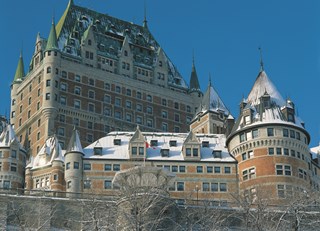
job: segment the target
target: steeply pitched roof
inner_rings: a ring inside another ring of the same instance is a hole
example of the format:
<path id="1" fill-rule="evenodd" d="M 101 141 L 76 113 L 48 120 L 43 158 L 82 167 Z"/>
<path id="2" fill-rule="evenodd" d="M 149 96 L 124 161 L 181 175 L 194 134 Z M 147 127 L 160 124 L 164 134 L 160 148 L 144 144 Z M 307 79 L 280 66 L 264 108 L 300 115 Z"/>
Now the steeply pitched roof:
<path id="1" fill-rule="evenodd" d="M 225 115 L 229 115 L 230 113 L 229 111 L 221 99 L 217 92 L 211 84 L 211 80 L 206 91 L 201 102 L 201 106 L 198 109 L 196 115 L 201 112 L 205 113 L 205 112 L 209 111 L 216 112 L 224 112 Z"/>
<path id="2" fill-rule="evenodd" d="M 78 152 L 83 153 L 83 151 L 79 136 L 78 131 L 75 129 L 73 129 L 71 138 L 70 139 L 68 146 L 66 150 L 66 152 Z"/>
<path id="3" fill-rule="evenodd" d="M 272 102 L 276 103 L 280 107 L 286 105 L 285 101 L 272 82 L 268 77 L 264 70 L 263 70 L 261 71 L 260 71 L 258 76 L 248 96 L 247 101 L 247 102 L 253 106 L 260 104 L 260 97 L 264 95 L 266 93 L 270 95 L 271 99 Z"/>
<path id="4" fill-rule="evenodd" d="M 191 75 L 190 80 L 190 90 L 193 91 L 200 91 L 200 85 L 199 83 L 197 74 L 194 62 L 193 60 Z"/>
<path id="5" fill-rule="evenodd" d="M 47 43 L 46 50 L 58 49 L 58 44 L 57 39 L 56 28 L 54 22 L 54 21 L 53 19 L 51 29 L 49 35 Z"/>
<path id="6" fill-rule="evenodd" d="M 17 82 L 22 81 L 25 75 L 24 68 L 24 64 L 22 54 L 21 52 L 20 55 L 17 67 L 14 78 L 14 83 Z"/>
<path id="7" fill-rule="evenodd" d="M 21 149 L 22 147 L 20 143 L 17 138 L 12 126 L 10 124 L 6 124 L 6 125 L 3 130 L 1 134 L 0 135 L 0 147 L 10 147 L 10 146 L 13 142 L 17 142 L 19 145 Z"/>

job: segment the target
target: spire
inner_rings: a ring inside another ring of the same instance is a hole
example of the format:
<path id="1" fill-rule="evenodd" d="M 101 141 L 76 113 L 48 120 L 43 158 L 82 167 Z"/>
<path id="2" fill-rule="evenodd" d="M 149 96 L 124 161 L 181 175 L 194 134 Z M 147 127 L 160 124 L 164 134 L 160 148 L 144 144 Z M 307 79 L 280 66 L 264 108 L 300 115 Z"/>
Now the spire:
<path id="1" fill-rule="evenodd" d="M 36 44 L 41 41 L 40 32 L 37 33 Z"/>
<path id="2" fill-rule="evenodd" d="M 22 51 L 21 50 L 20 55 L 17 67 L 14 78 L 14 82 L 17 82 L 22 81 L 22 80 L 25 75 L 24 68 L 24 64 L 22 55 Z"/>
<path id="3" fill-rule="evenodd" d="M 264 71 L 264 66 L 262 56 L 262 48 L 260 47 L 258 48 L 260 52 L 260 71 Z"/>
<path id="4" fill-rule="evenodd" d="M 146 5 L 146 0 L 144 3 L 144 16 L 143 27 L 147 29 L 148 29 L 147 20 L 147 14 L 146 10 L 147 12 Z"/>
<path id="5" fill-rule="evenodd" d="M 54 21 L 54 17 L 52 20 L 52 24 L 50 32 L 47 43 L 46 50 L 58 49 L 57 37 L 55 25 Z"/>
<path id="6" fill-rule="evenodd" d="M 200 91 L 200 87 L 197 74 L 195 66 L 194 52 L 193 54 L 192 69 L 191 73 L 190 82 L 190 90 L 193 91 Z"/>
<path id="7" fill-rule="evenodd" d="M 213 86 L 212 85 L 211 77 L 211 73 L 209 71 L 209 87 Z"/>
<path id="8" fill-rule="evenodd" d="M 56 31 L 56 35 L 58 39 L 59 37 L 66 20 L 67 16 L 69 13 L 72 6 L 74 5 L 74 1 L 73 0 L 69 0 L 69 2 L 66 9 L 60 19 L 58 23 L 57 22 Z"/>

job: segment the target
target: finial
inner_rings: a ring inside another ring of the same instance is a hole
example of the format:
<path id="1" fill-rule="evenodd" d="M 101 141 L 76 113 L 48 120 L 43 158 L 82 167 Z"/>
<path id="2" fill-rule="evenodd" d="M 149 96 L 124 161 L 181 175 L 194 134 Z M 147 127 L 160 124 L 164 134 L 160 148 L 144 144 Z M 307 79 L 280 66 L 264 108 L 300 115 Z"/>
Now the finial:
<path id="1" fill-rule="evenodd" d="M 260 52 L 260 71 L 264 71 L 264 66 L 262 56 L 262 48 L 260 47 L 258 48 Z"/>
<path id="2" fill-rule="evenodd" d="M 195 60 L 194 49 L 193 48 L 192 55 L 192 60 L 194 66 Z"/>
<path id="3" fill-rule="evenodd" d="M 144 2 L 144 16 L 143 27 L 145 28 L 149 27 L 147 25 L 147 13 L 146 4 L 146 0 Z"/>
<path id="4" fill-rule="evenodd" d="M 211 82 L 211 73 L 209 71 L 209 86 L 210 88 L 212 83 Z"/>

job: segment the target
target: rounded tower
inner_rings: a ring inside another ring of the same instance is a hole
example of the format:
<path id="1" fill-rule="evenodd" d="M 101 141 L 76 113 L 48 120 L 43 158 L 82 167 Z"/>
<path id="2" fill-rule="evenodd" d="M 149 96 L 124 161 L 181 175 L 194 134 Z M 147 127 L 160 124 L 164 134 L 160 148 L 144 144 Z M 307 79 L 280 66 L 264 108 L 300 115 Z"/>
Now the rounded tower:
<path id="1" fill-rule="evenodd" d="M 268 77 L 262 68 L 248 97 L 241 105 L 239 117 L 226 142 L 229 152 L 238 160 L 240 195 L 255 200 L 256 196 L 271 198 L 273 202 L 278 202 L 285 199 L 289 199 L 296 193 L 309 189 L 311 173 L 310 170 L 310 158 L 308 146 L 310 140 L 310 136 L 304 127 L 304 124 L 295 113 L 294 103 L 284 100 Z"/>
<path id="2" fill-rule="evenodd" d="M 78 133 L 78 131 L 74 129 L 68 146 L 65 155 L 65 174 L 66 188 L 66 192 L 70 193 L 69 197 L 76 197 L 77 193 L 81 193 L 82 192 L 83 170 L 83 157 L 84 155 L 82 147 L 80 141 Z"/>
<path id="3" fill-rule="evenodd" d="M 26 156 L 26 152 L 16 137 L 13 127 L 9 124 L 7 124 L 0 135 L 0 188 L 5 189 L 19 189 L 24 188 L 25 180 L 24 175 L 25 177 Z"/>

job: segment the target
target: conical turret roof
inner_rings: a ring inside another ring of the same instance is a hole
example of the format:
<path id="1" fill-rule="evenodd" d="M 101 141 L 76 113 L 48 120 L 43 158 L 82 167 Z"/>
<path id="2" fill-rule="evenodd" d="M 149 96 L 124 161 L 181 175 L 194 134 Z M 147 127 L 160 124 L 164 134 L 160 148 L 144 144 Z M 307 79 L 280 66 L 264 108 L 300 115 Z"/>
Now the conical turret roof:
<path id="1" fill-rule="evenodd" d="M 69 142 L 66 152 L 78 152 L 83 153 L 83 149 L 81 144 L 78 132 L 76 129 L 73 129 L 72 135 Z"/>
<path id="2" fill-rule="evenodd" d="M 54 22 L 54 20 L 52 20 L 52 24 L 48 39 L 47 43 L 46 50 L 58 49 L 58 45 L 57 38 L 56 30 Z"/>
<path id="3" fill-rule="evenodd" d="M 248 96 L 247 101 L 247 102 L 253 106 L 255 106 L 260 104 L 260 98 L 267 93 L 270 97 L 271 98 L 271 102 L 273 102 L 279 106 L 283 106 L 286 104 L 285 101 L 272 82 L 268 77 L 264 70 L 261 70 Z"/>
<path id="4" fill-rule="evenodd" d="M 14 82 L 17 82 L 22 81 L 22 80 L 25 75 L 24 68 L 24 64 L 22 54 L 21 52 L 20 55 L 17 67 L 14 78 Z"/>

